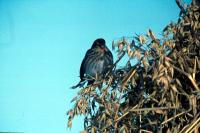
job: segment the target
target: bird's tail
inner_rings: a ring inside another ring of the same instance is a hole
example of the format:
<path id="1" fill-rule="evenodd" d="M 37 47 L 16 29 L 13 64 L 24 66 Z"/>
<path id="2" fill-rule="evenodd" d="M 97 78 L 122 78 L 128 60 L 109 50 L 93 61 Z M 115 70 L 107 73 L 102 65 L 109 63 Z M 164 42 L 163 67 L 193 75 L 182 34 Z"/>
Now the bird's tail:
<path id="1" fill-rule="evenodd" d="M 79 87 L 80 88 L 84 86 L 85 82 L 84 81 L 80 81 L 77 85 L 71 87 L 71 89 L 75 89 Z"/>

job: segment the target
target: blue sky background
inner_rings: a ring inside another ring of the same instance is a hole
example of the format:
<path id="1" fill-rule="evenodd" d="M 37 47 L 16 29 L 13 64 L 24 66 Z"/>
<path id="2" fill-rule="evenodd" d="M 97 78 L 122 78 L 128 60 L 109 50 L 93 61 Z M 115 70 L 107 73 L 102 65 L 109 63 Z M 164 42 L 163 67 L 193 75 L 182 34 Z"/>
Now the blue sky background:
<path id="1" fill-rule="evenodd" d="M 79 81 L 79 68 L 86 51 L 91 45 L 96 38 L 103 37 L 106 41 L 109 48 L 111 48 L 111 43 L 113 39 L 124 36 L 132 36 L 136 33 L 145 33 L 150 27 L 158 36 L 162 30 L 169 22 L 178 19 L 179 10 L 174 0 L 83 0 L 0 0 L 0 132 L 7 131 L 12 131 L 32 133 L 64 133 L 68 132 L 75 133 L 83 129 L 83 122 L 81 118 L 75 119 L 71 130 L 67 129 L 67 119 L 66 112 L 72 105 L 70 101 L 75 95 L 77 90 L 68 89 Z"/>

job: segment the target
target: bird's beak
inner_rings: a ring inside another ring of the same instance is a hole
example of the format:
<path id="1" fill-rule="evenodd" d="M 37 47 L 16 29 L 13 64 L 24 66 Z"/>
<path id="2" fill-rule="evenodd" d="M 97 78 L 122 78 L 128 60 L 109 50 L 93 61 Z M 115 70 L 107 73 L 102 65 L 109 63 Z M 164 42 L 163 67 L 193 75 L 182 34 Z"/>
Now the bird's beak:
<path id="1" fill-rule="evenodd" d="M 107 52 L 108 50 L 108 48 L 106 47 L 101 47 L 101 49 L 103 52 Z"/>

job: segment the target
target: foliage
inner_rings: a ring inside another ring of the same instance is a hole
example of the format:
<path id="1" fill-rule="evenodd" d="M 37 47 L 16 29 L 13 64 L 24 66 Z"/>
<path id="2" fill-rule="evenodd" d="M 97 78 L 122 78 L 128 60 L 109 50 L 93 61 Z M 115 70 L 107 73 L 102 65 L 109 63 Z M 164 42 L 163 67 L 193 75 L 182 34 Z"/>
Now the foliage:
<path id="1" fill-rule="evenodd" d="M 85 115 L 84 123 L 85 133 L 89 132 L 93 133 L 98 132 L 177 132 L 189 132 L 193 131 L 198 132 L 200 124 L 200 8 L 193 0 L 192 4 L 185 7 L 177 0 L 177 4 L 181 9 L 180 17 L 176 23 L 171 23 L 164 28 L 162 38 L 158 39 L 150 28 L 146 35 L 137 35 L 133 38 L 128 38 L 124 37 L 118 40 L 113 41 L 113 49 L 116 49 L 118 58 L 113 67 L 112 71 L 108 72 L 106 78 L 98 81 L 91 85 L 83 87 L 72 101 L 74 103 L 74 107 L 68 111 L 68 127 L 71 127 L 73 118 L 78 115 Z M 128 60 L 124 67 L 119 68 L 117 63 L 128 55 Z"/>

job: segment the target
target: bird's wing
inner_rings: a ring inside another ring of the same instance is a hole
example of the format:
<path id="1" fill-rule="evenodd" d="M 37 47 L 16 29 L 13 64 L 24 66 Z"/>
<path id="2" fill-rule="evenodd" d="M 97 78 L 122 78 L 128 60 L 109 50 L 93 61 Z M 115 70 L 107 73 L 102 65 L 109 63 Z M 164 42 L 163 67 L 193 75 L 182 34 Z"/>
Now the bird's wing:
<path id="1" fill-rule="evenodd" d="M 113 56 L 110 50 L 108 52 L 107 50 L 106 57 L 107 65 L 113 65 Z"/>
<path id="2" fill-rule="evenodd" d="M 80 71 L 80 78 L 82 82 L 84 79 L 83 80 L 85 72 L 85 68 L 84 63 L 85 65 L 85 58 L 86 58 L 85 56 L 81 64 Z"/>
<path id="3" fill-rule="evenodd" d="M 85 62 L 87 62 L 86 59 L 87 61 L 90 56 L 92 52 L 92 49 L 89 49 L 86 53 L 84 58 L 81 64 L 80 71 L 80 77 L 81 81 L 84 81 L 85 67 Z"/>

